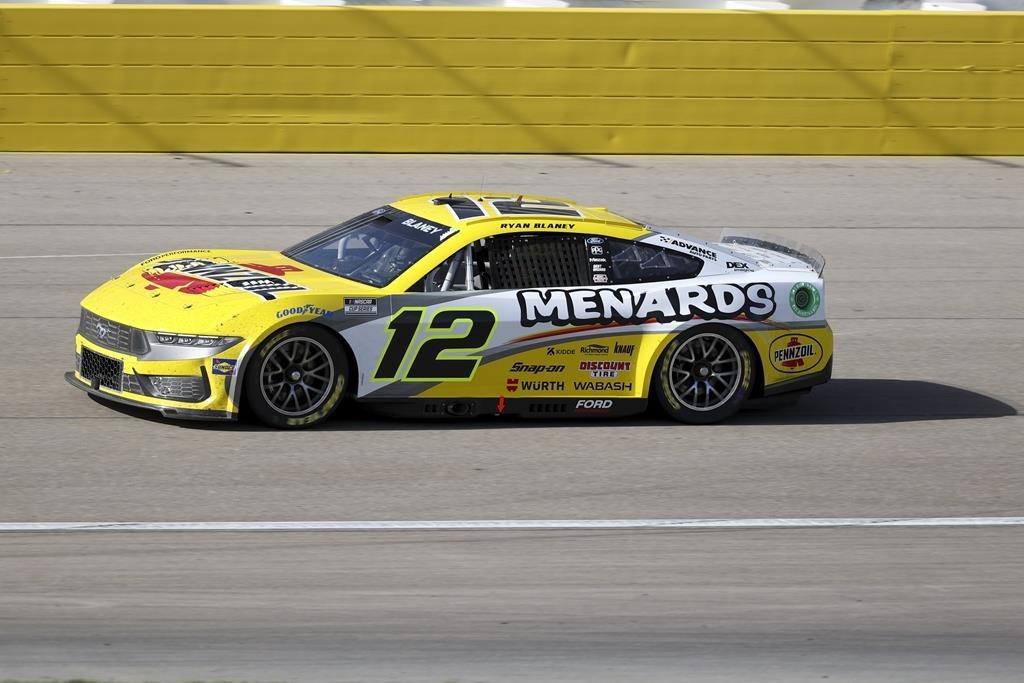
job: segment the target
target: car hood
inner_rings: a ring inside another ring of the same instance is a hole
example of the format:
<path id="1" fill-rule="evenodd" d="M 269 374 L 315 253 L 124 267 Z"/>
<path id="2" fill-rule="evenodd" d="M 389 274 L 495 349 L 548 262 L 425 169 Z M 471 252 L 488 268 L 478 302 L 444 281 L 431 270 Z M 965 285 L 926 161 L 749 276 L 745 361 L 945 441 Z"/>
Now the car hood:
<path id="1" fill-rule="evenodd" d="M 157 255 L 140 263 L 96 289 L 82 301 L 82 306 L 98 315 L 144 329 L 180 331 L 214 334 L 222 330 L 229 321 L 255 306 L 278 305 L 306 300 L 315 295 L 356 296 L 380 293 L 379 289 L 323 272 L 289 258 L 277 251 L 233 250 L 183 250 Z"/>

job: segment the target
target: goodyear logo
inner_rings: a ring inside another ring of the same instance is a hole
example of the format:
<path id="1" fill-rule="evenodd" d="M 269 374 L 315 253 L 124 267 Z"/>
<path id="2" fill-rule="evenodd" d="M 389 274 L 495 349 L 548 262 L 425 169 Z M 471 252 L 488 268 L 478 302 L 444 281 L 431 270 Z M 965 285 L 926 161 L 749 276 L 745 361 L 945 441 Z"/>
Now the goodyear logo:
<path id="1" fill-rule="evenodd" d="M 769 349 L 769 356 L 773 369 L 783 373 L 792 374 L 806 372 L 812 370 L 822 361 L 824 354 L 820 343 L 815 339 L 806 335 L 796 334 L 788 334 L 773 340 Z"/>

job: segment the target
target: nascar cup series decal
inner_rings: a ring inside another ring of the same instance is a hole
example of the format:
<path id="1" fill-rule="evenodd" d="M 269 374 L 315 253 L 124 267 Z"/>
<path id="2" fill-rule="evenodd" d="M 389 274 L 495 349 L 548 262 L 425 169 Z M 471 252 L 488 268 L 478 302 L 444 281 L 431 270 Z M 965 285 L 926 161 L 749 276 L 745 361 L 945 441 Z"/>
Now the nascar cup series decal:
<path id="1" fill-rule="evenodd" d="M 280 277 L 286 273 L 298 272 L 302 269 L 289 265 L 233 264 L 193 258 L 182 258 L 156 262 L 141 276 L 150 283 L 146 288 L 155 289 L 160 286 L 187 294 L 203 294 L 217 288 L 222 284 L 257 295 L 266 300 L 275 300 L 275 292 L 290 291 L 305 291 L 305 287 L 290 283 Z"/>
<path id="2" fill-rule="evenodd" d="M 771 342 L 769 350 L 769 358 L 773 368 L 780 372 L 790 374 L 801 373 L 814 369 L 822 360 L 824 356 L 822 347 L 817 340 L 806 335 L 796 334 L 788 334 L 777 338 Z"/>
<path id="3" fill-rule="evenodd" d="M 638 292 L 625 288 L 524 290 L 517 292 L 522 326 L 528 327 L 541 323 L 550 323 L 557 326 L 617 323 L 640 324 L 652 319 L 660 323 L 675 321 L 688 321 L 695 317 L 703 319 L 735 319 L 743 316 L 750 321 L 760 321 L 768 318 L 775 312 L 774 289 L 768 283 L 754 283 L 743 286 L 728 284 L 667 286 Z"/>
<path id="4" fill-rule="evenodd" d="M 343 310 L 346 315 L 377 315 L 377 298 L 345 298 Z"/>

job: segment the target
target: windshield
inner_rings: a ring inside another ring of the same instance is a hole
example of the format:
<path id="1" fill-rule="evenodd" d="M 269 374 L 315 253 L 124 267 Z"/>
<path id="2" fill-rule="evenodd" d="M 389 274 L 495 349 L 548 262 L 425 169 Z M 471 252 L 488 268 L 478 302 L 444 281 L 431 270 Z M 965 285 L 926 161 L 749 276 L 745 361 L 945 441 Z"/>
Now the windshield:
<path id="1" fill-rule="evenodd" d="M 282 252 L 288 257 L 318 269 L 368 285 L 380 287 L 388 284 L 455 232 L 454 228 L 435 224 L 390 207 L 384 207 L 356 217 L 294 246 Z"/>

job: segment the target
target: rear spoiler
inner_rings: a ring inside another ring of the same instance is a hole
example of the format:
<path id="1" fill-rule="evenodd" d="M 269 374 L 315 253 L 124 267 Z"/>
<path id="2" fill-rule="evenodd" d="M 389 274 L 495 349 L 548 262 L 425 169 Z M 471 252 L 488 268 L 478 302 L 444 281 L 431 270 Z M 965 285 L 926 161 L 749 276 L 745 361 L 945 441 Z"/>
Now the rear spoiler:
<path id="1" fill-rule="evenodd" d="M 820 278 L 825 265 L 825 258 L 820 252 L 800 243 L 769 233 L 757 231 L 743 231 L 727 228 L 722 231 L 719 241 L 724 244 L 730 243 L 755 247 L 787 255 L 803 262 L 815 270 Z"/>

